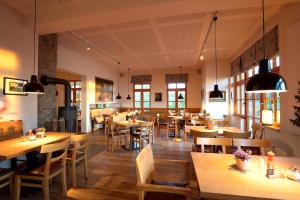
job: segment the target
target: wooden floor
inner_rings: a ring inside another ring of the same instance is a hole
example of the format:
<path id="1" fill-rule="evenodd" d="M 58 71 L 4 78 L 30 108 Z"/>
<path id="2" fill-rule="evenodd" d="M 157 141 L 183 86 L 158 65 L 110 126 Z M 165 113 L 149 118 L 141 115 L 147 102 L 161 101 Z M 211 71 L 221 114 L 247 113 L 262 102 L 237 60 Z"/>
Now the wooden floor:
<path id="1" fill-rule="evenodd" d="M 139 151 L 128 151 L 117 147 L 113 153 L 106 151 L 106 143 L 105 136 L 99 132 L 93 134 L 91 137 L 89 147 L 89 161 L 88 165 L 89 171 L 89 179 L 85 181 L 83 174 L 83 167 L 81 164 L 77 167 L 78 173 L 78 186 L 75 190 L 71 186 L 71 181 L 70 176 L 67 177 L 68 189 L 68 197 L 61 197 L 60 180 L 58 179 L 53 181 L 50 187 L 50 199 L 67 199 L 120 200 L 137 200 L 138 196 L 136 182 L 135 159 Z M 167 142 L 165 132 L 163 129 L 161 135 L 155 137 L 156 140 L 153 146 L 154 158 L 182 159 L 191 160 L 190 155 L 192 147 L 192 138 L 188 138 L 188 141 L 174 142 L 172 137 Z M 159 166 L 157 169 L 158 173 L 164 175 L 159 177 L 172 178 L 182 177 L 183 169 L 172 166 Z M 29 200 L 43 199 L 42 192 L 40 189 L 23 188 L 21 192 L 21 199 Z M 9 199 L 8 190 L 6 189 L 0 191 L 0 199 Z M 191 165 L 191 178 L 192 188 L 197 186 L 193 173 L 193 168 Z M 196 199 L 198 195 L 197 188 L 193 188 L 192 196 Z"/>

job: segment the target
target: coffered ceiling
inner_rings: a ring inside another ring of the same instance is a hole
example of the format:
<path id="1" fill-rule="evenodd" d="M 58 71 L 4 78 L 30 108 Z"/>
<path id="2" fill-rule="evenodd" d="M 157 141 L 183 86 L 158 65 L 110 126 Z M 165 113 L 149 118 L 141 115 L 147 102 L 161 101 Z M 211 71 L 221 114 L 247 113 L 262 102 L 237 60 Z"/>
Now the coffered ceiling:
<path id="1" fill-rule="evenodd" d="M 229 0 L 225 1 L 221 0 L 142 0 L 116 0 L 112 1 L 102 0 L 38 0 L 38 32 L 43 33 L 58 32 L 60 44 L 97 60 L 106 65 L 115 66 L 117 65 L 101 53 L 101 51 L 125 65 L 138 70 L 149 69 L 158 69 L 182 66 L 192 68 L 201 65 L 199 58 L 202 47 L 205 60 L 213 59 L 214 53 L 214 28 L 210 33 L 204 45 L 204 40 L 214 11 L 218 9 L 217 39 L 218 55 L 219 59 L 230 59 L 235 50 L 261 28 L 261 15 L 260 0 Z M 32 0 L 1 0 L 8 6 L 25 19 L 24 23 L 29 25 L 32 20 Z M 293 0 L 281 1 L 277 0 L 267 1 L 266 14 L 267 19 L 277 14 L 285 3 L 297 1 Z M 90 51 L 85 50 L 87 46 L 91 47 Z M 75 16 L 73 11 L 78 11 Z"/>

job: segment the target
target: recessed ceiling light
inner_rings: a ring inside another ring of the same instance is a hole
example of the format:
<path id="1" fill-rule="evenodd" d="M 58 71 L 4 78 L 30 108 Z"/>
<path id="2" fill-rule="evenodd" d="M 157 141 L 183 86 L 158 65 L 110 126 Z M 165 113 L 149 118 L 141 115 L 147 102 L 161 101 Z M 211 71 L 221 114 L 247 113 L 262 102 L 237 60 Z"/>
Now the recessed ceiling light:
<path id="1" fill-rule="evenodd" d="M 204 56 L 202 55 L 200 55 L 200 60 L 204 60 Z"/>
<path id="2" fill-rule="evenodd" d="M 92 48 L 89 47 L 87 47 L 86 50 L 88 51 Z"/>

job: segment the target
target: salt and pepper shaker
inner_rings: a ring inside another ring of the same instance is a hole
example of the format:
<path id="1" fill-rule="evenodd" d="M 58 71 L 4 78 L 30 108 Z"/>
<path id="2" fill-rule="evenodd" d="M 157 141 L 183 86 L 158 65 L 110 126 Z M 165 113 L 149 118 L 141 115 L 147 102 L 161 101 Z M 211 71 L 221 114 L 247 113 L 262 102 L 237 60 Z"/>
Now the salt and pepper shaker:
<path id="1" fill-rule="evenodd" d="M 275 155 L 273 151 L 271 151 L 267 153 L 268 158 L 267 161 L 267 170 L 266 174 L 268 178 L 270 178 L 274 176 L 275 175 L 274 170 L 273 163 L 274 157 Z"/>

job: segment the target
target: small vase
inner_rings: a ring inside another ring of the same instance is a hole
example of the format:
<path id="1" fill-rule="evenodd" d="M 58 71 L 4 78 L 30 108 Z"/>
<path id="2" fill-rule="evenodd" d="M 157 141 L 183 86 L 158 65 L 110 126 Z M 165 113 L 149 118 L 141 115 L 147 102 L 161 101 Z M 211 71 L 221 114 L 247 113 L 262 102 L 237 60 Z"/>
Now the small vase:
<path id="1" fill-rule="evenodd" d="M 240 170 L 247 171 L 249 168 L 250 160 L 244 160 L 237 158 L 236 159 L 236 167 Z"/>

